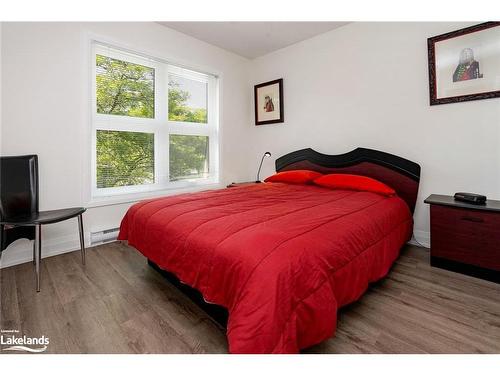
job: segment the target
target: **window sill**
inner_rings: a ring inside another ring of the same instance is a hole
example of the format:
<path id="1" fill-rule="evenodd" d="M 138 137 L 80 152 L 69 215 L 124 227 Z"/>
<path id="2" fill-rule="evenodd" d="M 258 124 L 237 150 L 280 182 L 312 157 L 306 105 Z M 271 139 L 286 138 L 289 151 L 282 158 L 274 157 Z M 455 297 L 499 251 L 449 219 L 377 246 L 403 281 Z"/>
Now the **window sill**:
<path id="1" fill-rule="evenodd" d="M 157 190 L 138 193 L 114 195 L 98 197 L 92 198 L 86 205 L 87 208 L 93 208 L 130 203 L 134 203 L 142 200 L 185 193 L 193 192 L 197 192 L 205 190 L 211 190 L 223 188 L 226 185 L 219 183 L 208 183 L 206 184 L 200 184 L 193 186 L 178 188 Z"/>

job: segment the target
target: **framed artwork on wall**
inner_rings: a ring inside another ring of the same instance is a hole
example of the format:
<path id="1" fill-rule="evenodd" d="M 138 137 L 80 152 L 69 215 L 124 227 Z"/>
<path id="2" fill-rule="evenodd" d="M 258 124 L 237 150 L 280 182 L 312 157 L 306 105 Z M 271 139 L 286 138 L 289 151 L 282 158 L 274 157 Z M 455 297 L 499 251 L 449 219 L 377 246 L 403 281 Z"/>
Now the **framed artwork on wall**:
<path id="1" fill-rule="evenodd" d="M 487 22 L 433 37 L 428 39 L 428 54 L 429 76 L 430 104 L 435 105 L 468 101 L 500 97 L 500 22 Z"/>
<path id="2" fill-rule="evenodd" d="M 260 125 L 278 123 L 284 122 L 283 84 L 283 78 L 259 84 L 254 86 L 255 124 Z"/>

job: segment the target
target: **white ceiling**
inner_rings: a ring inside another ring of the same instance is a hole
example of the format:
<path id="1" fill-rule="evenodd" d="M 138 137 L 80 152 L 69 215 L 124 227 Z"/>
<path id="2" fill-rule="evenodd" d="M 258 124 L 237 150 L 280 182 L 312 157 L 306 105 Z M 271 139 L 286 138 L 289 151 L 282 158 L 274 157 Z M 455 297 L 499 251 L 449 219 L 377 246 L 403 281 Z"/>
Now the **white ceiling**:
<path id="1" fill-rule="evenodd" d="M 227 50 L 248 58 L 252 59 L 301 41 L 326 32 L 342 26 L 349 22 L 159 22 L 160 24 Z"/>

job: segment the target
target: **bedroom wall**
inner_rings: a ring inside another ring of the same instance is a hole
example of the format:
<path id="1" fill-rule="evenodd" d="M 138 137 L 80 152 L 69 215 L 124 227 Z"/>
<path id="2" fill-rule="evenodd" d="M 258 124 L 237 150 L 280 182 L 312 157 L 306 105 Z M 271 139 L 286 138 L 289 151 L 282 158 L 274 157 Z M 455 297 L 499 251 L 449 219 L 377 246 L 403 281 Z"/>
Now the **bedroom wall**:
<path id="1" fill-rule="evenodd" d="M 275 157 L 300 148 L 311 147 L 321 152 L 333 154 L 347 152 L 359 146 L 378 149 L 399 155 L 419 163 L 422 168 L 421 183 L 415 217 L 415 233 L 419 241 L 429 244 L 429 220 L 428 207 L 422 202 L 430 193 L 451 194 L 457 191 L 471 191 L 485 194 L 491 198 L 500 199 L 500 99 L 494 99 L 429 107 L 426 38 L 471 25 L 462 23 L 353 23 L 257 59 L 252 62 L 251 90 L 253 85 L 282 77 L 284 81 L 285 123 L 255 127 L 252 119 L 252 139 L 255 146 L 253 160 L 258 160 L 262 152 L 269 151 L 274 155 L 265 165 L 264 176 L 273 173 Z"/>
<path id="2" fill-rule="evenodd" d="M 221 179 L 223 183 L 250 178 L 241 167 L 249 157 L 250 145 L 242 140 L 248 138 L 251 94 L 247 90 L 247 59 L 154 23 L 3 23 L 1 42 L 3 57 L 1 61 L 2 86 L 3 96 L 1 101 L 3 125 L 0 144 L 2 155 L 33 153 L 39 154 L 40 168 L 40 209 L 53 209 L 73 206 L 88 206 L 90 135 L 89 106 L 89 60 L 87 46 L 90 35 L 103 37 L 108 40 L 151 55 L 204 70 L 221 73 L 221 99 Z M 76 219 L 66 222 L 44 227 L 43 234 L 45 256 L 78 248 L 78 235 Z M 97 231 L 118 226 L 126 210 L 130 203 L 90 207 L 84 217 L 86 232 Z M 19 240 L 2 255 L 2 267 L 29 260 L 31 256 L 30 243 L 25 240 Z"/>

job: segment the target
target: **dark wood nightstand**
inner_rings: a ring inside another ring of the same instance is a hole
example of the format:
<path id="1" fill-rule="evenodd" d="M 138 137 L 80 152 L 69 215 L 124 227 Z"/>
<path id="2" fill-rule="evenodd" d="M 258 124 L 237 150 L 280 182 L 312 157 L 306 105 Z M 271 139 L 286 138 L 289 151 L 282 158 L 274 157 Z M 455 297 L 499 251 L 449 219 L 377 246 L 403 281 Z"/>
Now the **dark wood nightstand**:
<path id="1" fill-rule="evenodd" d="M 246 182 L 236 183 L 234 182 L 226 186 L 227 188 L 243 186 L 254 185 L 258 183 L 254 181 L 249 181 L 251 182 Z"/>
<path id="2" fill-rule="evenodd" d="M 432 194 L 424 202 L 430 204 L 431 240 L 431 265 L 443 268 L 500 283 L 500 201 L 487 200 L 486 204 L 478 205 L 457 201 L 451 196 Z"/>

